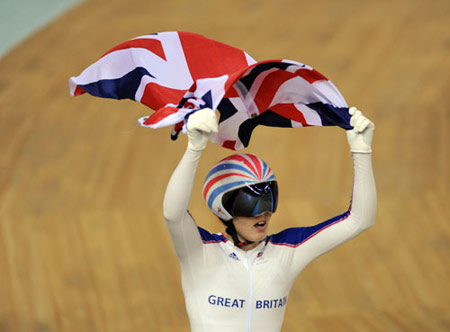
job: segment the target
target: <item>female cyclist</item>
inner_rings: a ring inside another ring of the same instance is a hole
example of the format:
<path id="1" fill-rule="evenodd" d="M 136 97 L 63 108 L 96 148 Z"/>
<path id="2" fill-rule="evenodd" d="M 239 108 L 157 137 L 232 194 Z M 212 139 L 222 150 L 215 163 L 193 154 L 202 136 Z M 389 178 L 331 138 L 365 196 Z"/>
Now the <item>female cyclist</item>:
<path id="1" fill-rule="evenodd" d="M 347 130 L 347 137 L 353 157 L 354 173 L 353 193 L 350 207 L 347 212 L 314 226 L 290 228 L 276 234 L 267 234 L 272 215 L 276 211 L 278 195 L 276 178 L 268 165 L 258 157 L 248 154 L 236 154 L 223 159 L 210 170 L 203 185 L 203 195 L 209 208 L 225 225 L 225 234 L 211 234 L 198 226 L 187 210 L 191 195 L 198 162 L 211 133 L 217 132 L 218 127 L 215 112 L 209 109 L 200 110 L 191 115 L 187 124 L 188 146 L 168 184 L 164 200 L 164 216 L 182 269 L 182 285 L 188 314 L 192 331 L 280 331 L 290 290 L 297 276 L 311 261 L 352 238 L 373 225 L 376 212 L 376 191 L 371 162 L 371 142 L 375 125 L 355 108 L 350 108 L 352 130 Z"/>

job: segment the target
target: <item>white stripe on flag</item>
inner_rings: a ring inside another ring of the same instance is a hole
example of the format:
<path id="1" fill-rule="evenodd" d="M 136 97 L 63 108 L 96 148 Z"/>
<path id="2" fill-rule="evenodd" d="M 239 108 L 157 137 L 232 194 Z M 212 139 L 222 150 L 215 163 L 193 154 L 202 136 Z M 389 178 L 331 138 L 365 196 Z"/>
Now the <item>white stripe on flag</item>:
<path id="1" fill-rule="evenodd" d="M 322 122 L 320 117 L 318 113 L 314 110 L 302 104 L 295 104 L 294 106 L 302 113 L 305 119 L 307 124 L 317 126 L 322 126 Z"/>
<path id="2" fill-rule="evenodd" d="M 348 107 L 346 102 L 345 100 L 339 91 L 331 81 L 318 81 L 312 84 L 314 85 L 319 92 L 320 90 L 320 100 L 325 103 L 331 104 L 337 107 Z"/>

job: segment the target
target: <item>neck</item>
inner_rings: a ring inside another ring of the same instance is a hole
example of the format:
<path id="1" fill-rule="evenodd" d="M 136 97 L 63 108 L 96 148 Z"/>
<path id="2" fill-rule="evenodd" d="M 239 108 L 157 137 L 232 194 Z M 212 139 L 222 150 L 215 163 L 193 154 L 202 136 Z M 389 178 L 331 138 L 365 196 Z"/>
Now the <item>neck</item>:
<path id="1" fill-rule="evenodd" d="M 258 246 L 260 242 L 254 242 L 250 243 L 246 245 L 240 247 L 240 249 L 245 250 L 243 251 L 248 251 L 253 249 L 257 247 Z"/>
<path id="2" fill-rule="evenodd" d="M 260 241 L 257 242 L 249 241 L 244 238 L 237 232 L 233 222 L 232 220 L 228 222 L 223 222 L 226 226 L 225 233 L 226 231 L 226 236 L 229 240 L 233 241 L 234 245 L 238 247 L 243 250 L 247 251 L 252 249 L 256 247 L 259 243 Z"/>
<path id="3" fill-rule="evenodd" d="M 241 249 L 245 251 L 248 251 L 253 249 L 257 247 L 261 241 L 257 241 L 259 242 L 251 242 L 247 244 L 243 244 L 242 246 L 237 246 Z M 226 233 L 225 232 L 225 237 L 232 242 L 235 243 L 234 239 L 233 238 L 230 234 Z M 243 243 L 247 242 L 246 240 L 241 237 L 242 236 L 237 235 L 240 242 Z"/>

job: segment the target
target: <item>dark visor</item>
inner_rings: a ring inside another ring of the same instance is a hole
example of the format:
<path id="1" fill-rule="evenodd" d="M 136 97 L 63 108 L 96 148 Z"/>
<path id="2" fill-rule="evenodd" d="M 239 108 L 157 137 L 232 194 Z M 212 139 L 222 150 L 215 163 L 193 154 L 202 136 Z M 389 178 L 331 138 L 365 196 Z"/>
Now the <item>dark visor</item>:
<path id="1" fill-rule="evenodd" d="M 277 207 L 278 195 L 277 181 L 271 181 L 247 186 L 232 191 L 225 194 L 222 199 L 222 203 L 227 212 L 233 217 L 254 217 L 266 212 L 274 213 Z"/>

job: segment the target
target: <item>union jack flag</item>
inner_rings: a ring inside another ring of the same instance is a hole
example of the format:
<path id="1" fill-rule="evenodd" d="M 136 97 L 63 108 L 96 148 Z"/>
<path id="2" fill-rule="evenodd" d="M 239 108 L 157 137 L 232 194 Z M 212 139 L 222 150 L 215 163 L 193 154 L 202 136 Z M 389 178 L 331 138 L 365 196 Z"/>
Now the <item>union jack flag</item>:
<path id="1" fill-rule="evenodd" d="M 138 120 L 143 127 L 158 128 L 173 125 L 172 138 L 176 139 L 181 130 L 185 131 L 185 125 L 190 114 L 202 108 L 216 109 L 220 112 L 219 125 L 219 132 L 210 138 L 214 143 L 233 150 L 240 150 L 248 146 L 252 132 L 259 125 L 276 127 L 337 126 L 347 129 L 351 129 L 347 103 L 334 84 L 318 71 L 307 65 L 292 60 L 272 60 L 257 62 L 244 51 L 195 33 L 185 32 L 164 32 L 137 37 L 115 46 L 77 76 L 69 79 L 70 92 L 74 97 L 86 93 L 99 97 L 136 100 L 156 111 L 152 114 Z"/>

